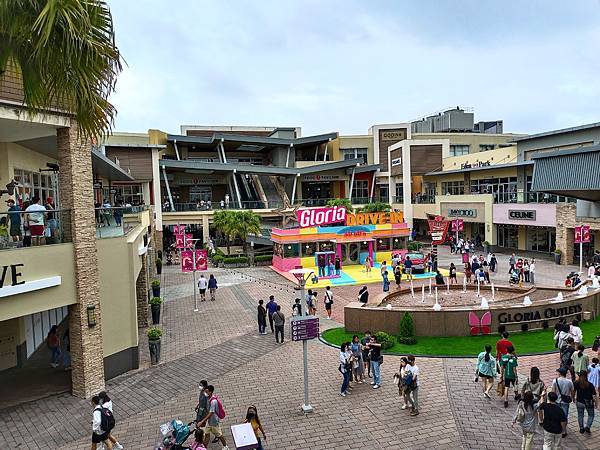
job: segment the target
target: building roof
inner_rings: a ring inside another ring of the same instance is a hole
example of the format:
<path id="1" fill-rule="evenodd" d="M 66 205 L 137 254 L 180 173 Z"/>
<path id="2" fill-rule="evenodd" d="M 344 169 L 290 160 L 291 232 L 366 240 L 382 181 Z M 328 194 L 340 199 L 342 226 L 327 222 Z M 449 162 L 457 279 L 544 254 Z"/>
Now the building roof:
<path id="1" fill-rule="evenodd" d="M 172 142 L 193 144 L 195 146 L 207 146 L 213 149 L 220 141 L 224 142 L 235 143 L 242 145 L 245 144 L 253 146 L 260 146 L 263 148 L 267 148 L 286 146 L 300 147 L 304 145 L 314 145 L 327 142 L 338 138 L 338 133 L 336 132 L 300 138 L 280 138 L 265 136 L 255 136 L 231 134 L 215 132 L 210 136 L 199 136 L 167 135 L 167 142 Z M 258 150 L 254 147 L 249 149 L 255 151 Z"/>
<path id="2" fill-rule="evenodd" d="M 550 136 L 555 135 L 568 133 L 573 132 L 580 131 L 593 128 L 600 127 L 600 122 L 595 122 L 597 123 L 592 123 L 578 126 L 561 129 L 529 135 L 513 139 L 512 142 L 516 142 L 527 141 L 531 140 Z"/>
<path id="3" fill-rule="evenodd" d="M 92 162 L 93 172 L 101 176 L 102 177 L 112 181 L 136 181 L 129 173 L 103 154 L 93 149 L 91 153 L 92 157 Z"/>
<path id="4" fill-rule="evenodd" d="M 545 153 L 538 153 L 532 156 L 532 159 L 536 160 L 544 158 L 569 155 L 583 154 L 589 152 L 596 152 L 600 151 L 600 143 L 595 145 L 578 147 L 573 149 L 563 150 L 558 150 Z"/>
<path id="5" fill-rule="evenodd" d="M 479 167 L 473 167 L 461 169 L 456 169 L 444 171 L 435 171 L 424 174 L 427 176 L 433 176 L 444 175 L 469 172 L 489 170 L 509 168 L 519 167 L 520 166 L 532 165 L 535 163 L 532 161 L 523 161 L 514 163 L 498 164 L 494 165 Z"/>

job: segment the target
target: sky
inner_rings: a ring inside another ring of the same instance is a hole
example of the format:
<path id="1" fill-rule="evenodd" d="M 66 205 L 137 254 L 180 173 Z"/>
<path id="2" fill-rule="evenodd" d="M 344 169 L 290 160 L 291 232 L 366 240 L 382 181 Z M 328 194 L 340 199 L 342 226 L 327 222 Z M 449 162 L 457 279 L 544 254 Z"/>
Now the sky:
<path id="1" fill-rule="evenodd" d="M 365 134 L 373 124 L 407 122 L 455 106 L 474 108 L 475 120 L 504 120 L 504 132 L 534 133 L 600 121 L 600 0 L 557 1 L 367 0 L 302 0 L 207 1 L 195 0 L 109 0 L 115 26 L 116 40 L 126 64 L 111 99 L 118 111 L 114 131 L 142 132 L 152 128 L 178 134 L 180 125 L 301 126 L 303 136 L 336 131 L 342 134 Z"/>

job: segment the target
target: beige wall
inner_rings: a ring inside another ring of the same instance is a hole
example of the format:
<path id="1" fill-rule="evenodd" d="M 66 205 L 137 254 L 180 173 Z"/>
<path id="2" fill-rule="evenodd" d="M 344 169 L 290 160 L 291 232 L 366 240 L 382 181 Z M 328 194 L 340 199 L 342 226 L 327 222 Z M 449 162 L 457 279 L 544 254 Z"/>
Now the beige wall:
<path id="1" fill-rule="evenodd" d="M 452 208 L 478 209 L 477 217 L 473 219 L 462 217 L 465 222 L 478 222 L 485 223 L 485 240 L 494 246 L 496 243 L 496 234 L 493 227 L 493 198 L 492 194 L 472 194 L 466 195 L 436 196 L 436 204 L 439 208 L 440 214 L 445 215 L 449 207 Z M 478 212 L 481 208 L 484 213 L 484 217 Z"/>
<path id="2" fill-rule="evenodd" d="M 493 150 L 482 152 L 478 151 L 479 148 L 477 143 L 477 150 L 474 154 L 470 148 L 471 153 L 467 155 L 444 157 L 442 161 L 442 171 L 461 169 L 461 164 L 467 163 L 472 165 L 478 162 L 485 162 L 489 161 L 491 165 L 501 164 L 505 164 L 516 161 L 517 155 L 517 147 L 515 146 L 499 148 Z"/>
<path id="3" fill-rule="evenodd" d="M 374 149 L 373 136 L 371 135 L 350 135 L 348 136 L 340 136 L 338 140 L 339 142 L 339 149 L 350 148 L 368 148 L 368 164 L 374 164 L 374 160 L 373 147 Z M 339 151 L 339 156 L 335 159 L 338 160 L 344 159 L 341 153 L 343 152 Z"/>
<path id="4" fill-rule="evenodd" d="M 22 276 L 19 280 L 28 281 L 37 280 L 54 276 L 61 276 L 61 285 L 21 294 L 0 298 L 0 321 L 1 321 L 76 303 L 73 250 L 72 243 L 47 246 L 34 247 L 11 250 L 1 250 L 0 255 L 1 264 L 25 264 L 20 269 Z"/>
<path id="5" fill-rule="evenodd" d="M 412 133 L 412 139 L 450 139 L 450 145 L 470 145 L 469 153 L 477 153 L 481 151 L 479 145 L 484 144 L 488 145 L 491 144 L 498 146 L 500 144 L 504 144 L 517 137 L 522 136 L 515 134 L 496 134 L 474 133 Z M 449 157 L 448 149 L 444 149 L 443 158 Z"/>

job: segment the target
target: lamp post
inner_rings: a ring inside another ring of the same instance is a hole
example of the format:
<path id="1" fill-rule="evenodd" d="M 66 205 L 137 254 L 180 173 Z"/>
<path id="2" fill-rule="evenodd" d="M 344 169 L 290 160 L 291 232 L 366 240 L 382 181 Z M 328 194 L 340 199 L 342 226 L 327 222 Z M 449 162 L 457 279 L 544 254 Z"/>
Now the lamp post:
<path id="1" fill-rule="evenodd" d="M 308 367 L 308 355 L 307 348 L 308 342 L 305 338 L 302 342 L 303 346 L 303 370 L 304 392 L 304 402 L 302 406 L 302 411 L 305 413 L 309 413 L 313 412 L 313 408 L 310 404 L 309 398 Z M 306 281 L 314 274 L 313 270 L 300 268 L 289 270 L 298 279 L 301 297 L 301 303 L 305 303 L 301 307 L 303 319 L 307 317 L 307 304 L 304 297 Z"/>
<path id="2" fill-rule="evenodd" d="M 201 239 L 190 239 L 189 242 L 192 242 L 192 252 L 193 268 L 192 273 L 193 271 L 193 290 L 194 296 L 194 312 L 198 312 L 199 310 L 198 308 L 196 278 L 196 255 L 195 250 L 196 241 L 198 241 Z M 187 244 L 188 240 L 186 238 L 186 234 L 185 231 L 183 235 L 184 237 L 184 248 L 187 248 Z"/>

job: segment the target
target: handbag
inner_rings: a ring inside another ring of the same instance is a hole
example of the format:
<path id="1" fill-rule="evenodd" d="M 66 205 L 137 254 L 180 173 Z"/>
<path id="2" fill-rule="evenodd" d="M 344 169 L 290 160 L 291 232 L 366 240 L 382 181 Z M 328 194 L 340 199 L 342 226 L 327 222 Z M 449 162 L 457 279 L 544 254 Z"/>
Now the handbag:
<path id="1" fill-rule="evenodd" d="M 524 409 L 523 404 L 524 403 L 520 402 L 517 411 L 516 416 L 515 418 L 516 422 L 522 423 L 524 421 L 525 417 L 525 413 Z"/>
<path id="2" fill-rule="evenodd" d="M 557 378 L 556 380 L 555 378 L 555 382 L 560 395 L 560 398 L 562 403 L 566 403 L 568 404 L 572 402 L 572 399 L 570 395 L 563 395 L 561 391 L 560 385 Z"/>

